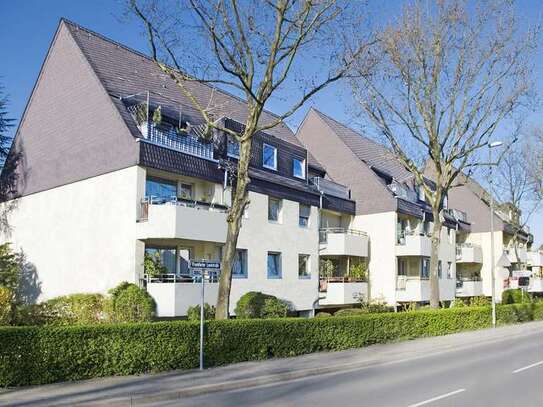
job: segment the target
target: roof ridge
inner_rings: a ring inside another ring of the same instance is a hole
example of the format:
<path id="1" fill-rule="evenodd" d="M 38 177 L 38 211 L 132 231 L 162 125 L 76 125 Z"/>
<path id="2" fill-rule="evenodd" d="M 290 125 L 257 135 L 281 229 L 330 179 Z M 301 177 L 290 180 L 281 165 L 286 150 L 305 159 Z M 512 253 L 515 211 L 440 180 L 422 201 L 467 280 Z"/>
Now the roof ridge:
<path id="1" fill-rule="evenodd" d="M 150 56 L 144 53 L 97 32 L 72 21 L 64 17 L 60 17 L 60 22 L 73 27 L 76 29 L 84 31 L 97 37 L 105 41 L 120 47 L 130 52 L 138 55 L 152 62 L 155 62 Z M 227 96 L 232 97 L 243 103 L 248 104 L 247 100 L 226 90 L 213 86 L 207 83 L 197 82 L 203 85 L 222 93 Z M 279 115 L 265 108 L 264 107 L 263 111 L 279 119 L 280 117 Z M 288 125 L 285 121 L 281 120 L 281 121 L 294 135 L 294 132 Z M 175 70 L 176 69 L 168 64 L 168 67 Z"/>

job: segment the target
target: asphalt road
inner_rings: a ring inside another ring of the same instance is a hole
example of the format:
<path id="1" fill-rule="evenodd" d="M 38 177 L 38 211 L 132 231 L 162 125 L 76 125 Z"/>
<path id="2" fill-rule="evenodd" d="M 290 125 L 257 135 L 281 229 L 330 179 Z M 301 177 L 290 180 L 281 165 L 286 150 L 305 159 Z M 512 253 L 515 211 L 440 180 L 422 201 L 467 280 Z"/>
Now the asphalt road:
<path id="1" fill-rule="evenodd" d="M 376 407 L 385 406 L 417 407 L 422 406 L 499 406 L 516 407 L 543 406 L 543 332 L 521 338 L 507 339 L 497 342 L 420 358 L 414 360 L 393 362 L 385 365 L 370 367 L 348 372 L 316 376 L 284 383 L 241 390 L 214 393 L 180 400 L 149 404 L 155 406 L 289 406 L 333 407 L 366 406 Z"/>

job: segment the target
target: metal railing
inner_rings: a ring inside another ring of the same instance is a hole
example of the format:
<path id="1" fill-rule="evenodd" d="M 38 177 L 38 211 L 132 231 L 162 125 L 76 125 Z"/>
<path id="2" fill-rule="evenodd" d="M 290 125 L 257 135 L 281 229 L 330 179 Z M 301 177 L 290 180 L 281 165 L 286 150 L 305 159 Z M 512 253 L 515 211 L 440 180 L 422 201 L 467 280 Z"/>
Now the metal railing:
<path id="1" fill-rule="evenodd" d="M 160 274 L 151 276 L 146 274 L 144 275 L 144 279 L 146 283 L 197 283 L 201 282 L 201 275 L 198 273 L 181 274 L 170 273 L 166 274 Z M 204 281 L 212 283 L 217 283 L 219 276 L 218 272 L 210 272 L 208 276 L 207 274 Z"/>
<path id="2" fill-rule="evenodd" d="M 416 192 L 401 184 L 396 181 L 392 181 L 392 183 L 388 184 L 388 188 L 393 192 L 395 196 L 414 203 L 418 203 L 418 196 Z"/>
<path id="3" fill-rule="evenodd" d="M 152 123 L 147 124 L 143 123 L 139 127 L 144 139 L 152 143 L 167 147 L 171 149 L 192 155 L 210 160 L 213 160 L 213 143 L 209 142 L 206 142 L 196 135 L 188 133 L 178 132 L 174 127 L 167 124 L 160 125 L 158 126 Z"/>
<path id="4" fill-rule="evenodd" d="M 226 213 L 229 208 L 224 205 L 211 202 L 211 203 L 202 201 L 180 198 L 174 196 L 172 197 L 163 197 L 149 196 L 142 199 L 140 203 L 140 210 L 139 221 L 147 221 L 149 216 L 149 205 L 173 205 L 193 208 L 199 210 L 203 210 Z"/>
<path id="5" fill-rule="evenodd" d="M 319 229 L 319 242 L 322 243 L 326 243 L 327 241 L 327 235 L 331 233 L 334 234 L 346 234 L 358 236 L 367 236 L 367 233 L 363 231 L 353 229 L 337 227 L 330 227 L 328 228 L 323 228 Z"/>
<path id="6" fill-rule="evenodd" d="M 447 212 L 453 217 L 457 220 L 460 221 L 467 222 L 467 213 L 463 211 L 456 209 L 449 208 L 444 210 Z"/>
<path id="7" fill-rule="evenodd" d="M 316 186 L 319 191 L 325 194 L 337 197 L 346 199 L 350 199 L 350 194 L 349 189 L 345 186 L 341 184 L 325 179 L 321 177 L 311 177 L 311 183 Z"/>

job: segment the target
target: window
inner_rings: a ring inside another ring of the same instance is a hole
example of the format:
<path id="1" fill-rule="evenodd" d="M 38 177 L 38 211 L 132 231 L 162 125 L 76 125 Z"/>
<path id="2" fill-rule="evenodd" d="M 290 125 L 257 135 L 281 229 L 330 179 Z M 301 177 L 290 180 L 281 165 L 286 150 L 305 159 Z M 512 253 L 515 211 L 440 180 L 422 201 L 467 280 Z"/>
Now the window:
<path id="1" fill-rule="evenodd" d="M 281 268 L 281 254 L 276 252 L 268 252 L 267 259 L 267 275 L 268 279 L 282 279 Z"/>
<path id="2" fill-rule="evenodd" d="M 158 178 L 152 178 L 150 177 L 146 179 L 145 197 L 155 200 L 169 200 L 173 198 L 177 197 L 177 182 Z"/>
<path id="3" fill-rule="evenodd" d="M 272 146 L 267 144 L 263 144 L 263 167 L 270 169 L 277 170 L 277 150 L 276 148 Z"/>
<path id="4" fill-rule="evenodd" d="M 431 222 L 429 221 L 424 221 L 423 224 L 423 231 L 426 236 L 430 236 L 431 234 Z"/>
<path id="5" fill-rule="evenodd" d="M 281 206 L 281 200 L 276 198 L 268 197 L 268 220 L 271 221 L 276 222 L 280 222 Z"/>
<path id="6" fill-rule="evenodd" d="M 448 197 L 446 194 L 443 199 L 443 208 L 446 209 L 448 208 Z"/>
<path id="7" fill-rule="evenodd" d="M 176 274 L 177 252 L 175 247 L 162 247 L 164 248 L 156 247 L 145 247 L 145 254 L 151 257 L 156 263 L 157 259 L 166 269 L 166 274 Z"/>
<path id="8" fill-rule="evenodd" d="M 247 278 L 248 273 L 247 272 L 247 249 L 237 249 L 235 256 L 232 271 L 233 278 Z"/>
<path id="9" fill-rule="evenodd" d="M 311 207 L 307 205 L 301 204 L 299 204 L 299 226 L 302 227 L 308 227 L 309 225 L 309 221 L 311 209 Z"/>
<path id="10" fill-rule="evenodd" d="M 398 258 L 398 275 L 401 276 L 407 276 L 407 263 L 405 259 Z"/>
<path id="11" fill-rule="evenodd" d="M 421 201 L 425 201 L 425 197 L 424 188 L 422 186 L 418 186 L 417 189 L 418 195 L 418 199 Z"/>
<path id="12" fill-rule="evenodd" d="M 447 277 L 448 279 L 452 279 L 452 262 L 448 262 L 447 265 Z"/>
<path id="13" fill-rule="evenodd" d="M 299 259 L 298 270 L 298 277 L 301 279 L 307 279 L 311 278 L 309 266 L 309 260 L 310 256 L 308 255 L 303 254 L 299 254 L 298 259 Z"/>
<path id="14" fill-rule="evenodd" d="M 240 145 L 238 141 L 237 140 L 233 140 L 229 138 L 227 141 L 227 156 L 235 158 L 239 158 L 240 149 Z"/>
<path id="15" fill-rule="evenodd" d="M 192 184 L 181 183 L 180 185 L 179 196 L 184 199 L 193 199 L 193 188 Z"/>
<path id="16" fill-rule="evenodd" d="M 440 260 L 438 260 L 438 278 L 441 279 L 442 277 L 442 261 Z"/>
<path id="17" fill-rule="evenodd" d="M 429 262 L 430 262 L 428 258 L 422 258 L 421 265 L 421 278 L 429 278 Z"/>
<path id="18" fill-rule="evenodd" d="M 296 177 L 300 178 L 305 179 L 305 160 L 300 159 L 296 158 L 293 158 L 293 176 Z"/>

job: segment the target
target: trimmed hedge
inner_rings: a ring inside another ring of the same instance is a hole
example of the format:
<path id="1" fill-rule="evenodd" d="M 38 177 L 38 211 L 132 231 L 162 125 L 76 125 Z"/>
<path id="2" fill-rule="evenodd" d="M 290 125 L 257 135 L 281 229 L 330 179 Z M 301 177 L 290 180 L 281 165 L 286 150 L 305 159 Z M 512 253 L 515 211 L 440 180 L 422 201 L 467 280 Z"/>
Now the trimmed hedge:
<path id="1" fill-rule="evenodd" d="M 102 376 L 135 374 L 176 369 L 189 369 L 198 367 L 198 322 L 173 321 L 169 322 L 63 327 L 0 327 L 0 386 L 40 384 L 69 380 L 77 380 Z M 345 317 L 303 319 L 299 318 L 249 319 L 210 321 L 206 324 L 206 366 L 215 366 L 244 361 L 293 356 L 312 352 L 341 350 L 401 340 L 445 334 L 490 327 L 490 307 L 467 307 L 413 312 L 369 314 Z M 543 318 L 543 304 L 515 304 L 498 306 L 498 322 L 504 324 Z"/>

